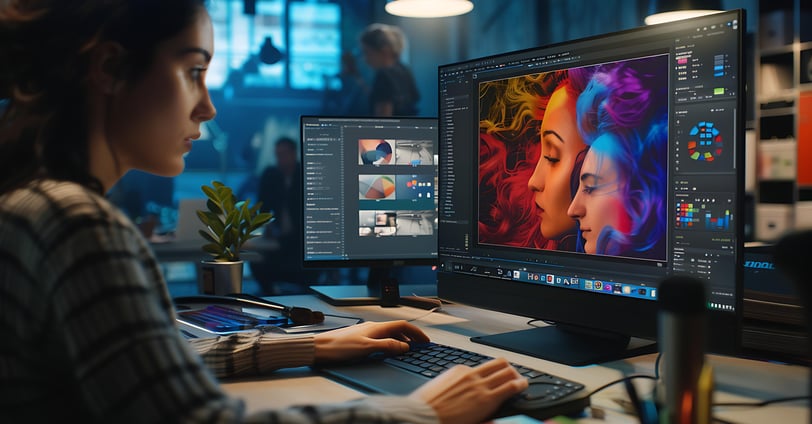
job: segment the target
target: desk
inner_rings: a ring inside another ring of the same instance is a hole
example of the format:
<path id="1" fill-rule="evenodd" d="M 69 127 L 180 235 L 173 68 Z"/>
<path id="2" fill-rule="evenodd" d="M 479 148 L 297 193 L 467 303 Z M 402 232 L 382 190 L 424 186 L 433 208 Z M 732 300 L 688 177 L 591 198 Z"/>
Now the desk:
<path id="1" fill-rule="evenodd" d="M 550 372 L 585 384 L 588 392 L 625 375 L 634 374 L 653 375 L 656 355 L 646 355 L 596 366 L 572 367 L 471 342 L 469 337 L 527 328 L 527 318 L 459 305 L 443 305 L 443 312 L 430 312 L 409 307 L 384 308 L 376 306 L 333 307 L 310 295 L 272 297 L 283 304 L 307 307 L 329 313 L 358 316 L 373 321 L 400 319 L 412 320 L 436 342 L 472 350 L 496 357 L 501 356 L 513 362 Z M 717 386 L 714 402 L 748 402 L 801 395 L 808 392 L 809 370 L 805 367 L 710 355 L 708 359 L 715 368 Z M 267 408 L 280 408 L 295 404 L 318 402 L 339 402 L 362 396 L 362 393 L 320 376 L 307 367 L 280 371 L 270 378 L 233 381 L 224 384 L 225 390 L 231 394 L 245 399 L 249 412 Z M 810 423 L 809 409 L 805 402 L 775 404 L 760 408 L 748 407 L 716 408 L 714 416 L 736 423 Z M 613 398 L 627 399 L 622 383 L 598 392 L 592 399 L 593 407 L 602 409 L 607 415 L 604 419 L 586 418 L 578 421 L 586 423 L 636 423 L 635 418 L 624 414 Z M 649 393 L 653 383 L 646 380 L 634 380 L 641 394 Z"/>
<path id="2" fill-rule="evenodd" d="M 150 243 L 153 252 L 159 262 L 192 262 L 196 263 L 209 257 L 202 249 L 203 241 L 202 236 L 199 240 L 166 240 L 154 241 Z M 280 249 L 279 243 L 275 240 L 258 237 L 245 243 L 241 256 L 244 260 L 249 261 L 261 260 L 266 255 L 271 254 Z"/>

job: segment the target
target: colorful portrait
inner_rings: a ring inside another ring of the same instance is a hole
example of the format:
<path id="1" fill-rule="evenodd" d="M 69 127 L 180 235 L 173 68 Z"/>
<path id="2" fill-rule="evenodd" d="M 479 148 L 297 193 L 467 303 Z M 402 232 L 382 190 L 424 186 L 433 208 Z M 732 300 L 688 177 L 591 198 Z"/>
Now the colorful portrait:
<path id="1" fill-rule="evenodd" d="M 667 56 L 662 55 L 601 65 L 577 102 L 578 127 L 588 147 L 579 175 L 579 187 L 569 209 L 569 214 L 579 222 L 578 251 L 593 254 L 660 260 L 666 260 L 667 211 L 668 153 Z"/>
<path id="2" fill-rule="evenodd" d="M 586 147 L 578 133 L 575 107 L 578 96 L 585 87 L 594 68 L 582 67 L 559 71 L 534 74 L 481 83 L 479 87 L 480 142 L 479 147 L 479 208 L 478 237 L 479 243 L 533 248 L 575 251 L 578 222 L 566 214 L 574 189 L 572 175 L 576 173 Z"/>
<path id="3" fill-rule="evenodd" d="M 479 83 L 478 243 L 483 244 L 664 260 L 667 216 L 665 197 L 667 190 L 667 107 L 668 65 L 666 55 L 641 58 Z"/>

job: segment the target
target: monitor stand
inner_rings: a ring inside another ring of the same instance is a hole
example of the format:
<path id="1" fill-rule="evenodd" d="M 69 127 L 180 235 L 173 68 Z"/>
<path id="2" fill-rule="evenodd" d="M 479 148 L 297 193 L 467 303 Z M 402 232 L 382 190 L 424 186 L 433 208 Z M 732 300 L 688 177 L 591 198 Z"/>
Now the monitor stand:
<path id="1" fill-rule="evenodd" d="M 653 341 L 638 339 L 581 328 L 569 326 L 552 325 L 548 326 L 491 335 L 471 337 L 471 341 L 547 360 L 572 366 L 582 366 L 607 362 L 635 356 L 657 352 L 657 345 Z"/>
<path id="2" fill-rule="evenodd" d="M 393 306 L 401 305 L 412 306 L 430 310 L 438 305 L 436 284 L 400 285 L 397 280 L 391 277 L 391 267 L 370 267 L 368 279 L 366 284 L 344 285 L 311 285 L 310 290 L 317 294 L 326 303 L 336 306 L 349 306 L 370 305 Z M 419 299 L 425 297 L 430 299 Z"/>

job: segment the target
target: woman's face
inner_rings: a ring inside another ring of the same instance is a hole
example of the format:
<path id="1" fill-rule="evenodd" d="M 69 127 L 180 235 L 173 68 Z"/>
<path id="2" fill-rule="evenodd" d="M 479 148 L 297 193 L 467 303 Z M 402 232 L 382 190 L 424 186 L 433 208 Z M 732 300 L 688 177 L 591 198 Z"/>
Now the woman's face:
<path id="1" fill-rule="evenodd" d="M 374 49 L 366 45 L 362 45 L 362 50 L 365 61 L 370 68 L 376 69 L 381 68 L 385 66 L 387 61 L 387 55 L 383 51 L 378 49 Z"/>
<path id="2" fill-rule="evenodd" d="M 570 181 L 577 155 L 586 147 L 577 129 L 575 106 L 577 97 L 569 93 L 564 87 L 555 90 L 549 100 L 541 126 L 541 153 L 534 172 L 528 182 L 529 189 L 534 192 L 534 198 L 541 221 L 540 230 L 544 238 L 557 239 L 574 228 L 575 222 L 566 212 L 572 199 Z"/>
<path id="3" fill-rule="evenodd" d="M 200 136 L 200 124 L 213 118 L 216 112 L 205 84 L 206 71 L 213 52 L 213 33 L 210 18 L 204 7 L 200 7 L 192 24 L 177 36 L 159 44 L 153 62 L 141 78 L 122 87 L 113 97 L 107 128 L 107 134 L 123 170 L 137 169 L 165 176 L 175 176 L 183 171 L 185 165 L 184 156 L 192 149 L 192 141 Z"/>
<path id="4" fill-rule="evenodd" d="M 602 153 L 603 141 L 599 137 L 587 153 L 581 169 L 579 188 L 568 210 L 569 215 L 579 221 L 582 236 L 585 241 L 584 248 L 587 253 L 596 253 L 596 245 L 598 237 L 604 228 L 608 226 L 627 234 L 631 228 L 631 219 L 626 209 L 623 197 L 623 185 L 614 160 L 607 155 Z"/>

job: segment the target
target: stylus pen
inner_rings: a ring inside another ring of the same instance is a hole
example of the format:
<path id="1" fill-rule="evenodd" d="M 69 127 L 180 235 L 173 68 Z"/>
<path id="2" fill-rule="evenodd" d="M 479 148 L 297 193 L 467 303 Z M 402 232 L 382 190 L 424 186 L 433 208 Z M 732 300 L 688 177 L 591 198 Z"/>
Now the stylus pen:
<path id="1" fill-rule="evenodd" d="M 258 306 L 267 308 L 278 311 L 292 320 L 294 325 L 307 325 L 320 323 L 324 321 L 324 314 L 319 311 L 313 311 L 307 308 L 292 306 L 287 306 L 256 296 L 244 293 L 233 293 L 224 296 L 216 295 L 203 295 L 181 296 L 173 298 L 176 304 L 191 303 L 205 303 L 226 302 Z"/>

